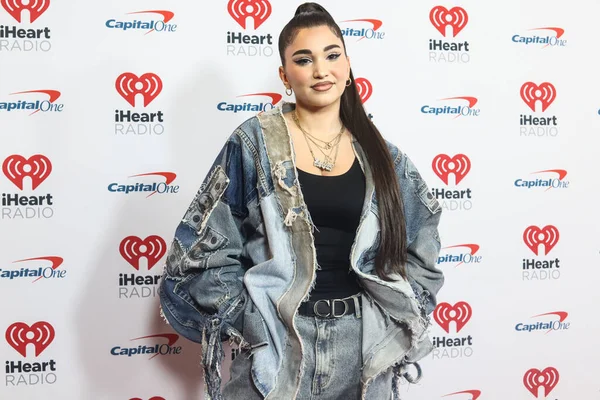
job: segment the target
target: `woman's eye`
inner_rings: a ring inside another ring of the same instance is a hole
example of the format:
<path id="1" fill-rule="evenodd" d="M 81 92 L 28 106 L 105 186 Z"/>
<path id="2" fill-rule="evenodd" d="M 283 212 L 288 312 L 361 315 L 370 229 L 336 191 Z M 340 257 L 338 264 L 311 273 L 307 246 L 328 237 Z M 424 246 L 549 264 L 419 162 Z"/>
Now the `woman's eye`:
<path id="1" fill-rule="evenodd" d="M 328 59 L 333 60 L 334 60 L 339 58 L 341 54 L 339 53 L 333 53 L 328 56 Z"/>
<path id="2" fill-rule="evenodd" d="M 304 65 L 311 61 L 307 58 L 300 58 L 302 59 L 298 59 L 294 60 L 295 63 L 299 65 Z"/>

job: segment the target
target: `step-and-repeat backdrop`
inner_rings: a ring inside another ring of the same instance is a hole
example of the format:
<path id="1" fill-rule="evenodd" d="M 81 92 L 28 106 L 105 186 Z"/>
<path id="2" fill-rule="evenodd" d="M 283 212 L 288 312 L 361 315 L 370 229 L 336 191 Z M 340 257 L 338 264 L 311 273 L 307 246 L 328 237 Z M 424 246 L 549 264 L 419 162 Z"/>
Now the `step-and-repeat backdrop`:
<path id="1" fill-rule="evenodd" d="M 0 250 L 0 361 L 0 399 L 43 399 L 186 400 L 203 398 L 199 345 L 181 337 L 160 319 L 157 292 L 166 250 L 176 226 L 227 137 L 245 119 L 289 100 L 278 77 L 277 36 L 300 2 L 277 0 L 225 0 L 200 2 L 152 0 L 108 1 L 0 0 Z M 598 333 L 599 239 L 597 150 L 600 143 L 600 90 L 597 19 L 600 3 L 587 1 L 409 1 L 323 1 L 342 29 L 365 108 L 384 135 L 412 158 L 445 210 L 440 227 L 443 248 L 437 263 L 447 277 L 432 319 L 431 336 L 437 348 L 422 362 L 425 376 L 417 385 L 402 385 L 405 399 L 500 400 L 526 399 L 600 400 Z M 234 351 L 228 348 L 224 380 Z"/>

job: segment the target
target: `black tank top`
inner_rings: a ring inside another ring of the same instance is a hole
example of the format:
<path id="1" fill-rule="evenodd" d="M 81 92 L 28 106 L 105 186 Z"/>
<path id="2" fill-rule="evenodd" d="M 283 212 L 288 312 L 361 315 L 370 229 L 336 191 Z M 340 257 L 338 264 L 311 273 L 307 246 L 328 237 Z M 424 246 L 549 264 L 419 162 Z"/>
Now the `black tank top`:
<path id="1" fill-rule="evenodd" d="M 365 193 L 365 179 L 357 157 L 349 170 L 345 174 L 334 176 L 325 176 L 317 175 L 298 170 L 299 181 L 307 208 L 316 227 L 314 237 L 318 263 L 320 267 L 316 272 L 316 283 L 310 295 L 311 300 L 342 298 L 350 296 L 361 291 L 354 272 L 350 269 L 350 251 L 355 238 L 361 214 Z"/>

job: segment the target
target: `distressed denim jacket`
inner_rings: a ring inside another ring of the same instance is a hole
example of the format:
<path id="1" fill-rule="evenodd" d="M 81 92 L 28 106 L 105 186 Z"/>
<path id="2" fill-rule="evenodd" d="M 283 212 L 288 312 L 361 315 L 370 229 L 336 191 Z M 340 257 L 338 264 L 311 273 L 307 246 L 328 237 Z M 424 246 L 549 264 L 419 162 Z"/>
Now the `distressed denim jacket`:
<path id="1" fill-rule="evenodd" d="M 202 360 L 207 398 L 222 399 L 220 366 L 224 358 L 222 342 L 228 339 L 253 354 L 252 377 L 256 387 L 266 399 L 295 399 L 303 369 L 302 344 L 293 321 L 301 301 L 307 300 L 314 282 L 317 266 L 313 235 L 313 225 L 298 182 L 292 141 L 283 114 L 293 109 L 293 102 L 284 105 L 251 118 L 238 127 L 225 144 L 176 230 L 175 237 L 169 249 L 160 290 L 161 314 L 176 331 L 188 339 L 202 344 Z M 366 193 L 359 224 L 349 260 L 364 291 L 362 310 L 362 399 L 369 399 L 369 385 L 380 375 L 393 366 L 396 376 L 392 383 L 397 397 L 399 371 L 427 355 L 434 348 L 426 332 L 436 301 L 436 295 L 445 280 L 435 265 L 440 248 L 437 226 L 442 210 L 411 161 L 392 144 L 387 142 L 403 198 L 408 245 L 407 281 L 398 275 L 395 282 L 382 281 L 374 272 L 374 261 L 379 243 L 378 206 L 370 167 L 359 143 L 354 138 L 353 148 L 366 178 Z"/>

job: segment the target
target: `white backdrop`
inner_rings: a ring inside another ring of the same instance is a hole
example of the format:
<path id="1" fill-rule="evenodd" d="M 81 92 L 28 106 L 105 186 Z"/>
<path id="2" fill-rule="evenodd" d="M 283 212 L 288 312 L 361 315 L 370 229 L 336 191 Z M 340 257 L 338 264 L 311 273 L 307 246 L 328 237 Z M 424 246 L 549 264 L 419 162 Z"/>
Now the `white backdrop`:
<path id="1" fill-rule="evenodd" d="M 263 12 L 255 19 L 228 11 L 228 0 L 204 2 L 143 0 L 90 2 L 35 0 L 2 0 L 0 10 L 0 195 L 0 299 L 2 303 L 0 357 L 4 366 L 0 383 L 0 399 L 99 399 L 186 400 L 203 398 L 198 345 L 179 337 L 159 317 L 156 290 L 165 251 L 177 224 L 228 135 L 245 119 L 288 98 L 278 77 L 277 36 L 300 2 L 279 0 L 231 1 L 234 10 Z M 599 243 L 597 168 L 590 162 L 599 145 L 600 112 L 597 14 L 600 3 L 587 1 L 407 2 L 322 1 L 344 30 L 351 63 L 367 110 L 386 138 L 401 147 L 413 160 L 445 208 L 440 229 L 443 248 L 439 265 L 447 276 L 430 333 L 438 347 L 422 364 L 426 375 L 418 385 L 404 386 L 405 399 L 600 399 L 597 302 Z"/>

